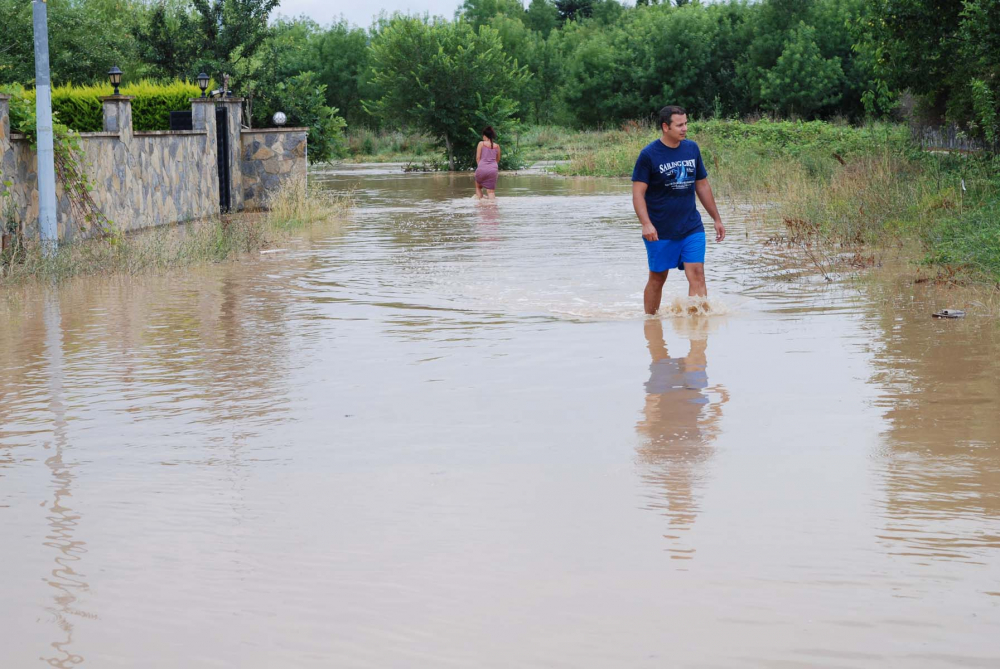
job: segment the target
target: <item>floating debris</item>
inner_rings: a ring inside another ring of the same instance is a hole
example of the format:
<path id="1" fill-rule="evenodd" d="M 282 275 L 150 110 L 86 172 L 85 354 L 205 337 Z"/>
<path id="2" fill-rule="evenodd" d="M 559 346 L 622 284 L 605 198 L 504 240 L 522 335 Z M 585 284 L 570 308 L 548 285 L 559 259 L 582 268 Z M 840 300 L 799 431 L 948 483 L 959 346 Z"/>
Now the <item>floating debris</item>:
<path id="1" fill-rule="evenodd" d="M 936 318 L 962 318 L 967 314 L 963 311 L 954 309 L 944 309 L 940 311 L 933 313 L 932 316 Z"/>

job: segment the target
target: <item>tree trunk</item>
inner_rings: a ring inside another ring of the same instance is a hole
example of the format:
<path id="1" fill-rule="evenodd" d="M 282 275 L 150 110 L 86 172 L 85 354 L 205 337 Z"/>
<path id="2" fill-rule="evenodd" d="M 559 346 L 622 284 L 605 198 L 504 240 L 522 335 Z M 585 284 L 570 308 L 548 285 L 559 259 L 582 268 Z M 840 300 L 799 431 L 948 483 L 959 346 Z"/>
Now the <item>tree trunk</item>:
<path id="1" fill-rule="evenodd" d="M 451 141 L 449 137 L 445 134 L 444 139 L 448 155 L 448 159 L 449 171 L 454 171 L 454 149 Z"/>

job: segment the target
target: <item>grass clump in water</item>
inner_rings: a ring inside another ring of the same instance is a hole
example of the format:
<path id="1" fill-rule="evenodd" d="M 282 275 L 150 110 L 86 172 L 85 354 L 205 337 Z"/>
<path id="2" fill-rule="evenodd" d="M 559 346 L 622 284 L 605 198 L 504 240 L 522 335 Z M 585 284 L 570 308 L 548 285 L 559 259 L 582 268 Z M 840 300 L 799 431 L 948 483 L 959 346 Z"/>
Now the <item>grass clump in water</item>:
<path id="1" fill-rule="evenodd" d="M 264 249 L 298 229 L 319 222 L 336 219 L 346 213 L 353 204 L 351 195 L 338 196 L 308 189 L 304 179 L 289 183 L 270 200 L 268 211 L 243 213 L 141 230 L 110 238 L 91 238 L 61 245 L 55 254 L 46 257 L 37 241 L 14 237 L 0 258 L 0 285 L 11 285 L 37 280 L 59 281 L 82 275 L 131 275 L 205 262 L 219 262 Z"/>

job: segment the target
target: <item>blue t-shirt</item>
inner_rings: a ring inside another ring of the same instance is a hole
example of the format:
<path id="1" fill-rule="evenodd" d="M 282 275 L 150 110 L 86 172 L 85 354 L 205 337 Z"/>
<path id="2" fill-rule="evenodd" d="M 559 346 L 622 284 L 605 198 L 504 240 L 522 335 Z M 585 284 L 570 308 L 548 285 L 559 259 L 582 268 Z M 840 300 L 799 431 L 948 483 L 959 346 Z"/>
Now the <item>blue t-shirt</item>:
<path id="1" fill-rule="evenodd" d="M 645 196 L 647 211 L 660 239 L 678 240 L 705 229 L 695 203 L 695 181 L 708 178 L 697 143 L 684 139 L 677 148 L 669 148 L 658 138 L 641 151 L 633 170 L 632 181 L 648 184 Z"/>

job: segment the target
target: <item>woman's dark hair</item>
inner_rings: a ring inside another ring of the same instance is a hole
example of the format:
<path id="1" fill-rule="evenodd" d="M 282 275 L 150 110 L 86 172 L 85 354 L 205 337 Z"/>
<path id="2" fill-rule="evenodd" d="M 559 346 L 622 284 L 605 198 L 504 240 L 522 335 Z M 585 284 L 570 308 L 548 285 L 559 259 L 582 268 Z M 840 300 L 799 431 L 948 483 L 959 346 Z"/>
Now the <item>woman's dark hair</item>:
<path id="1" fill-rule="evenodd" d="M 669 105 L 662 108 L 659 113 L 659 125 L 666 124 L 670 127 L 673 115 L 686 115 L 687 113 L 682 107 L 675 105 Z"/>
<path id="2" fill-rule="evenodd" d="M 487 126 L 482 132 L 482 135 L 486 137 L 490 140 L 491 148 L 496 137 L 496 133 L 491 126 Z"/>

